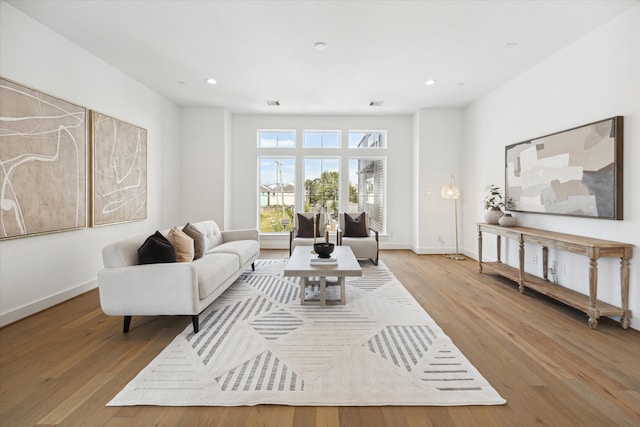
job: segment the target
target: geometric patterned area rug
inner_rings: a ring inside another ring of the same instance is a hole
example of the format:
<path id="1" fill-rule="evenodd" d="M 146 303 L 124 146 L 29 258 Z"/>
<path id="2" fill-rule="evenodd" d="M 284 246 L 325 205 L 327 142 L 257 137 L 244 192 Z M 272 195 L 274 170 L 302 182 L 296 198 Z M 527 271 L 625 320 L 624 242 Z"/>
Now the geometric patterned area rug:
<path id="1" fill-rule="evenodd" d="M 412 405 L 431 406 L 504 404 L 505 400 L 495 391 L 381 261 L 378 266 L 362 262 L 363 277 L 346 278 L 347 304 L 321 307 L 300 304 L 299 279 L 281 276 L 287 260 L 269 259 L 255 261 L 256 271 L 246 270 L 233 285 L 200 315 L 200 332 L 194 335 L 191 324 L 113 399 L 107 406 L 153 405 L 172 406 L 238 406 L 264 404 L 319 406 L 349 406 Z M 327 298 L 338 298 L 339 286 L 327 289 Z M 307 298 L 312 298 L 317 289 L 308 286 Z"/>

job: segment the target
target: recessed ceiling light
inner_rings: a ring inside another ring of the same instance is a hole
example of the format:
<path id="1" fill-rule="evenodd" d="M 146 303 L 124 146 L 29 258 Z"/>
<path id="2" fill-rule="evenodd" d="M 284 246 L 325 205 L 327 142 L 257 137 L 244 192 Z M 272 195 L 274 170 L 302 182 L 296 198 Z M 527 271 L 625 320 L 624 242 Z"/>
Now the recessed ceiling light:
<path id="1" fill-rule="evenodd" d="M 430 86 L 436 84 L 436 80 L 430 79 L 426 81 L 425 80 L 425 85 L 426 85 Z"/>
<path id="2" fill-rule="evenodd" d="M 265 101 L 268 106 L 280 106 L 280 102 L 277 100 L 269 100 Z"/>
<path id="3" fill-rule="evenodd" d="M 508 42 L 504 44 L 504 48 L 513 48 L 518 46 L 518 43 L 516 42 Z"/>
<path id="4" fill-rule="evenodd" d="M 370 101 L 369 106 L 375 107 L 379 107 L 383 105 L 384 103 L 384 101 Z"/>
<path id="5" fill-rule="evenodd" d="M 217 83 L 215 79 L 213 78 L 208 78 L 207 77 L 206 82 L 213 85 Z"/>
<path id="6" fill-rule="evenodd" d="M 325 42 L 319 41 L 314 43 L 314 48 L 319 51 L 324 50 L 327 48 L 327 44 Z"/>

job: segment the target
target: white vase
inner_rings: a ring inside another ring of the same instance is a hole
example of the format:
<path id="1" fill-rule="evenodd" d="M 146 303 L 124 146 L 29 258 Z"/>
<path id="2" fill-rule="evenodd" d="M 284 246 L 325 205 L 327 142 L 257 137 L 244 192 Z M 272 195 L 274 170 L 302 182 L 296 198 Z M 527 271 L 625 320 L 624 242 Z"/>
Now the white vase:
<path id="1" fill-rule="evenodd" d="M 499 225 L 502 226 L 507 227 L 511 227 L 516 225 L 516 218 L 515 218 L 509 213 L 507 213 L 503 215 L 505 216 L 500 217 L 498 221 Z"/>
<path id="2" fill-rule="evenodd" d="M 499 224 L 499 220 L 504 214 L 502 210 L 500 208 L 496 207 L 491 207 L 485 214 L 484 218 L 487 223 L 490 224 L 498 225 Z"/>

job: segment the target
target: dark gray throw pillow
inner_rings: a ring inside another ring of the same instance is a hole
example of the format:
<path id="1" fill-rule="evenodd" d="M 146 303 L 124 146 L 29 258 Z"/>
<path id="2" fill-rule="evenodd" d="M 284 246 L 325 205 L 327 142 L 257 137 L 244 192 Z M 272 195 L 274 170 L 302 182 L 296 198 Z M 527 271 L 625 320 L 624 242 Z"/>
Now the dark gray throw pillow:
<path id="1" fill-rule="evenodd" d="M 200 258 L 203 256 L 206 249 L 206 239 L 204 234 L 199 231 L 196 227 L 189 223 L 188 223 L 183 227 L 182 231 L 194 240 L 194 261 Z"/>
<path id="2" fill-rule="evenodd" d="M 299 213 L 297 215 L 298 228 L 297 237 L 310 238 L 314 238 L 313 223 L 313 216 L 309 217 Z M 320 214 L 316 214 L 316 237 L 320 238 Z"/>
<path id="3" fill-rule="evenodd" d="M 171 263 L 176 262 L 176 254 L 174 249 L 170 242 L 157 230 L 154 234 L 148 237 L 138 250 L 139 265 L 158 263 Z"/>
<path id="4" fill-rule="evenodd" d="M 367 226 L 366 222 L 365 213 L 363 212 L 358 215 L 355 219 L 350 213 L 344 213 L 345 223 L 344 237 L 367 237 L 370 235 Z"/>

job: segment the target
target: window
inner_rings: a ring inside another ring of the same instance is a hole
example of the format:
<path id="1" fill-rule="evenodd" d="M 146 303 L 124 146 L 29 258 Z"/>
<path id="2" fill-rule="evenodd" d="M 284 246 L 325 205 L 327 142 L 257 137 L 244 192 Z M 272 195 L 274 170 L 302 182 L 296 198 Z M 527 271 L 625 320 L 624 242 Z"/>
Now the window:
<path id="1" fill-rule="evenodd" d="M 340 131 L 304 131 L 303 146 L 305 148 L 340 148 Z"/>
<path id="2" fill-rule="evenodd" d="M 263 148 L 295 148 L 296 144 L 296 132 L 292 130 L 258 130 L 258 147 Z"/>
<path id="3" fill-rule="evenodd" d="M 285 232 L 289 230 L 293 223 L 293 219 L 295 203 L 295 158 L 291 157 L 287 158 L 259 157 L 259 167 L 260 221 L 259 232 Z"/>
<path id="4" fill-rule="evenodd" d="M 386 131 L 349 131 L 349 148 L 386 148 Z"/>
<path id="5" fill-rule="evenodd" d="M 379 231 L 384 231 L 385 218 L 384 217 L 385 210 L 384 199 L 385 177 L 385 159 L 349 158 L 349 212 L 358 212 L 362 211 L 367 212 L 370 218 L 371 227 Z"/>
<path id="6" fill-rule="evenodd" d="M 316 212 L 325 211 L 328 220 L 332 220 L 337 219 L 340 208 L 339 199 L 339 187 L 340 181 L 339 176 L 340 162 L 340 158 L 305 158 L 304 163 L 304 212 Z"/>
<path id="7" fill-rule="evenodd" d="M 312 129 L 302 130 L 302 144 L 296 144 L 297 131 L 284 129 L 257 129 L 257 144 L 259 208 L 259 233 L 288 233 L 293 225 L 296 212 L 325 212 L 327 222 L 338 221 L 340 212 L 367 212 L 370 218 L 371 226 L 382 233 L 386 233 L 386 162 L 387 130 L 322 130 Z M 348 137 L 348 143 L 342 143 L 343 131 Z"/>

